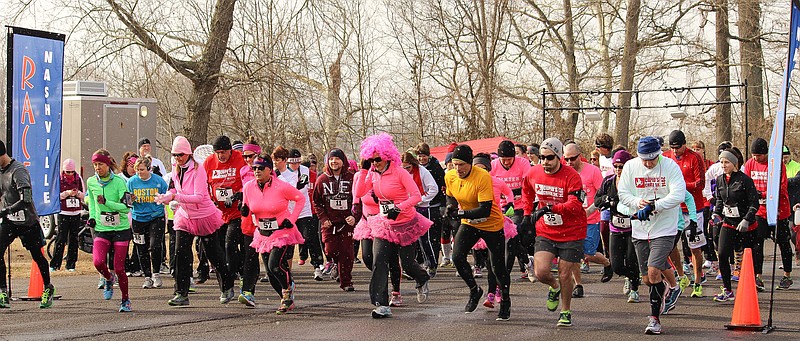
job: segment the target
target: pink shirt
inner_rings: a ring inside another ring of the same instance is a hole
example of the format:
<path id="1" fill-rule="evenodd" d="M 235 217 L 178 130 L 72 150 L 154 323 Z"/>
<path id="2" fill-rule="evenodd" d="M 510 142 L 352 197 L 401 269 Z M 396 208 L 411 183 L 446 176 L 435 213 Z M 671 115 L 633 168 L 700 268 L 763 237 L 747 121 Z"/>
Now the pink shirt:
<path id="1" fill-rule="evenodd" d="M 356 178 L 355 184 L 353 192 L 355 197 L 362 197 L 369 195 L 369 191 L 373 190 L 379 201 L 390 201 L 402 211 L 393 223 L 399 223 L 408 222 L 416 216 L 415 205 L 421 202 L 421 195 L 418 187 L 409 173 L 401 168 L 397 165 L 390 163 L 383 174 L 373 171 L 369 171 L 362 169 L 358 172 L 362 175 Z M 370 195 L 370 201 L 373 201 Z"/>
<path id="2" fill-rule="evenodd" d="M 254 173 L 250 165 L 244 165 L 239 171 L 241 179 L 243 184 L 255 179 Z"/>
<path id="3" fill-rule="evenodd" d="M 174 170 L 172 174 L 174 186 L 169 192 L 174 193 L 174 199 L 181 204 L 176 214 L 182 214 L 191 219 L 198 219 L 205 218 L 213 214 L 217 208 L 209 193 L 206 173 L 202 166 L 191 160 L 187 164 L 187 169 L 183 176 L 182 182 L 179 175 L 179 166 L 173 165 Z"/>
<path id="4" fill-rule="evenodd" d="M 521 191 L 524 177 L 528 172 L 531 167 L 530 163 L 527 159 L 516 157 L 513 164 L 508 170 L 503 167 L 499 158 L 492 161 L 491 164 L 492 169 L 490 175 L 506 183 L 515 195 L 508 197 L 513 198 L 514 208 L 517 209 L 522 209 L 523 204 L 522 202 Z M 508 200 L 504 199 L 500 201 L 500 206 L 505 206 L 508 202 Z"/>
<path id="5" fill-rule="evenodd" d="M 583 166 L 579 174 L 581 178 L 584 192 L 587 194 L 583 204 L 584 210 L 590 206 L 593 205 L 594 201 L 595 195 L 602 185 L 603 179 L 601 170 L 597 167 L 589 163 L 583 162 Z M 596 210 L 587 217 L 587 224 L 597 224 L 600 220 L 600 210 Z"/>
<path id="6" fill-rule="evenodd" d="M 501 202 L 501 193 L 504 197 L 509 198 L 514 197 L 511 190 L 506 183 L 499 179 L 492 177 L 492 182 L 494 194 L 494 203 L 500 207 L 499 203 Z M 502 208 L 500 213 L 506 213 L 502 212 Z"/>
<path id="7" fill-rule="evenodd" d="M 251 213 L 256 219 L 267 218 L 275 218 L 279 225 L 284 219 L 288 219 L 294 225 L 306 202 L 305 196 L 293 186 L 283 181 L 279 180 L 273 176 L 271 186 L 265 186 L 263 190 L 259 189 L 256 179 L 245 184 L 243 190 L 245 204 L 249 207 Z M 295 202 L 294 208 L 290 213 L 288 209 L 289 201 Z"/>
<path id="8" fill-rule="evenodd" d="M 379 208 L 378 204 L 374 202 L 371 192 L 367 192 L 367 194 L 360 197 L 355 197 L 361 202 L 362 206 L 362 212 L 364 216 L 370 216 L 379 214 Z M 356 172 L 354 176 L 354 183 L 358 183 L 363 176 L 366 176 L 361 172 Z"/>

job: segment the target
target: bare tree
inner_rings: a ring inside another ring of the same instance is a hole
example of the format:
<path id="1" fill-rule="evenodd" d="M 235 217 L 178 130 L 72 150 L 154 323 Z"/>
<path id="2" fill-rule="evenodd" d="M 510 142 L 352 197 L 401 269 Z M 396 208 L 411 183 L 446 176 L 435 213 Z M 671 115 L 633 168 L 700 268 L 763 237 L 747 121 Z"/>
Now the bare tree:
<path id="1" fill-rule="evenodd" d="M 739 28 L 741 69 L 742 78 L 748 83 L 747 91 L 748 99 L 746 105 L 746 110 L 750 124 L 750 133 L 757 137 L 767 137 L 769 133 L 769 127 L 764 114 L 763 52 L 761 46 L 761 30 L 760 26 L 761 16 L 761 9 L 758 1 L 738 1 L 738 19 L 737 23 Z"/>
<path id="2" fill-rule="evenodd" d="M 719 86 L 726 86 L 730 84 L 730 60 L 729 56 L 730 46 L 730 36 L 728 18 L 728 0 L 715 0 L 716 55 L 716 84 Z M 717 101 L 724 103 L 716 105 L 716 142 L 732 141 L 731 112 L 731 103 L 725 103 L 731 101 L 731 94 L 730 87 L 721 87 L 716 90 Z"/>
<path id="3" fill-rule="evenodd" d="M 636 64 L 636 57 L 640 46 L 638 41 L 639 19 L 641 4 L 640 0 L 629 0 L 626 14 L 625 27 L 625 40 L 624 49 L 621 66 L 621 81 L 620 90 L 624 92 L 620 93 L 619 104 L 621 108 L 616 115 L 615 134 L 615 142 L 627 147 L 629 140 L 630 110 L 633 85 L 633 81 Z"/>

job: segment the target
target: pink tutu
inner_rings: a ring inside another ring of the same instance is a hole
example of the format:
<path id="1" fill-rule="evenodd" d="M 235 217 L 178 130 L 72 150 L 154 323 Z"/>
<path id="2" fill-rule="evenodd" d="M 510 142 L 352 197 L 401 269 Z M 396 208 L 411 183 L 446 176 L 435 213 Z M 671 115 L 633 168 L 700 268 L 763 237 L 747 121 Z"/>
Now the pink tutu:
<path id="1" fill-rule="evenodd" d="M 188 217 L 185 211 L 181 207 L 174 213 L 174 225 L 173 229 L 184 231 L 196 236 L 206 236 L 211 234 L 218 230 L 224 223 L 221 211 L 215 208 L 210 216 L 193 219 Z"/>
<path id="2" fill-rule="evenodd" d="M 415 217 L 406 222 L 391 224 L 394 222 L 378 214 L 367 221 L 373 237 L 383 239 L 401 246 L 407 246 L 417 241 L 419 237 L 426 233 L 433 223 L 428 219 L 416 212 Z"/>
<path id="3" fill-rule="evenodd" d="M 487 249 L 487 246 L 483 238 L 480 238 L 472 248 L 474 250 L 482 250 Z"/>
<path id="4" fill-rule="evenodd" d="M 518 234 L 516 227 L 512 220 L 507 217 L 504 217 L 504 223 L 503 227 L 504 237 L 506 241 L 514 237 Z M 487 246 L 484 240 L 482 238 L 471 248 L 474 250 L 480 250 L 487 249 Z"/>
<path id="5" fill-rule="evenodd" d="M 255 230 L 252 243 L 249 245 L 252 247 L 259 253 L 269 253 L 274 248 L 279 248 L 288 245 L 294 245 L 303 244 L 305 241 L 296 227 L 294 227 L 287 229 L 281 229 L 273 232 L 268 238 L 261 235 L 258 229 Z"/>
<path id="6" fill-rule="evenodd" d="M 371 230 L 368 224 L 368 220 L 372 219 L 376 216 L 372 216 L 368 217 L 362 217 L 359 222 L 356 226 L 353 233 L 353 240 L 371 240 L 372 238 Z"/>

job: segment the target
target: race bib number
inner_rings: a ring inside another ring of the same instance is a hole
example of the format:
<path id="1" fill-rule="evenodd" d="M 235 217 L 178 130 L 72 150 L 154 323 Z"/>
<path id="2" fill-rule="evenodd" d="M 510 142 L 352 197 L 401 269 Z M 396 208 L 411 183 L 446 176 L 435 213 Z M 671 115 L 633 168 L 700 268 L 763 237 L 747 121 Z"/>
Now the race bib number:
<path id="1" fill-rule="evenodd" d="M 23 222 L 25 221 L 25 217 L 24 210 L 21 210 L 7 215 L 7 219 L 10 221 L 19 222 Z"/>
<path id="2" fill-rule="evenodd" d="M 229 200 L 233 195 L 233 190 L 229 188 L 219 188 L 215 190 L 215 193 L 217 201 L 221 201 L 221 202 Z"/>
<path id="3" fill-rule="evenodd" d="M 145 238 L 144 234 L 140 234 L 134 233 L 132 237 L 133 237 L 133 240 L 134 244 L 142 245 L 145 244 Z"/>
<path id="4" fill-rule="evenodd" d="M 76 198 L 68 198 L 64 201 L 66 201 L 66 207 L 69 208 L 79 208 L 80 206 L 80 200 Z"/>
<path id="5" fill-rule="evenodd" d="M 766 205 L 766 198 L 760 198 L 759 201 L 759 205 Z"/>
<path id="6" fill-rule="evenodd" d="M 723 207 L 723 215 L 729 218 L 736 218 L 740 217 L 740 214 L 737 206 L 727 206 L 727 205 Z"/>
<path id="7" fill-rule="evenodd" d="M 697 236 L 693 239 L 689 238 L 688 232 L 686 235 L 685 235 L 687 239 L 688 245 L 690 249 L 697 249 L 702 247 L 706 245 L 707 241 L 705 236 L 702 230 L 702 228 L 698 228 L 698 232 Z"/>
<path id="8" fill-rule="evenodd" d="M 101 224 L 105 226 L 113 227 L 121 225 L 120 224 L 120 217 L 119 213 L 115 212 L 105 212 L 101 213 Z"/>
<path id="9" fill-rule="evenodd" d="M 551 213 L 547 213 L 541 218 L 544 219 L 544 223 L 549 226 L 558 226 L 563 225 L 563 220 L 561 215 L 559 214 Z"/>
<path id="10" fill-rule="evenodd" d="M 389 201 L 380 201 L 379 204 L 380 210 L 380 214 L 385 217 L 388 215 L 388 212 L 396 207 L 393 202 Z"/>
<path id="11" fill-rule="evenodd" d="M 623 229 L 627 229 L 631 228 L 631 219 L 627 217 L 612 216 L 612 223 L 615 227 Z"/>
<path id="12" fill-rule="evenodd" d="M 342 211 L 343 210 L 347 210 L 347 200 L 345 199 L 330 199 L 329 204 L 330 208 L 334 210 L 338 210 Z"/>
<path id="13" fill-rule="evenodd" d="M 276 230 L 280 227 L 279 226 L 276 219 L 274 218 L 260 218 L 262 219 L 258 219 L 258 226 L 261 231 L 272 231 Z"/>

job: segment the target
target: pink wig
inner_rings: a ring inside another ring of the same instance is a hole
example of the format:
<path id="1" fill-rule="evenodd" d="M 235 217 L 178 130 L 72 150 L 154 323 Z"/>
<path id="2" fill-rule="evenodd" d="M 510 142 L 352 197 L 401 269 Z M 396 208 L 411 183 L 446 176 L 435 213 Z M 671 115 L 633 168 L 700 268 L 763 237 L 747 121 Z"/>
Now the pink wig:
<path id="1" fill-rule="evenodd" d="M 369 136 L 361 143 L 361 148 L 360 157 L 363 159 L 368 159 L 373 157 L 373 155 L 377 153 L 380 157 L 391 162 L 396 165 L 400 164 L 400 155 L 398 150 L 393 142 L 393 137 L 386 132 L 380 134 Z"/>
<path id="2" fill-rule="evenodd" d="M 348 162 L 349 168 L 351 171 L 360 169 L 356 161 L 352 159 L 349 159 Z"/>

